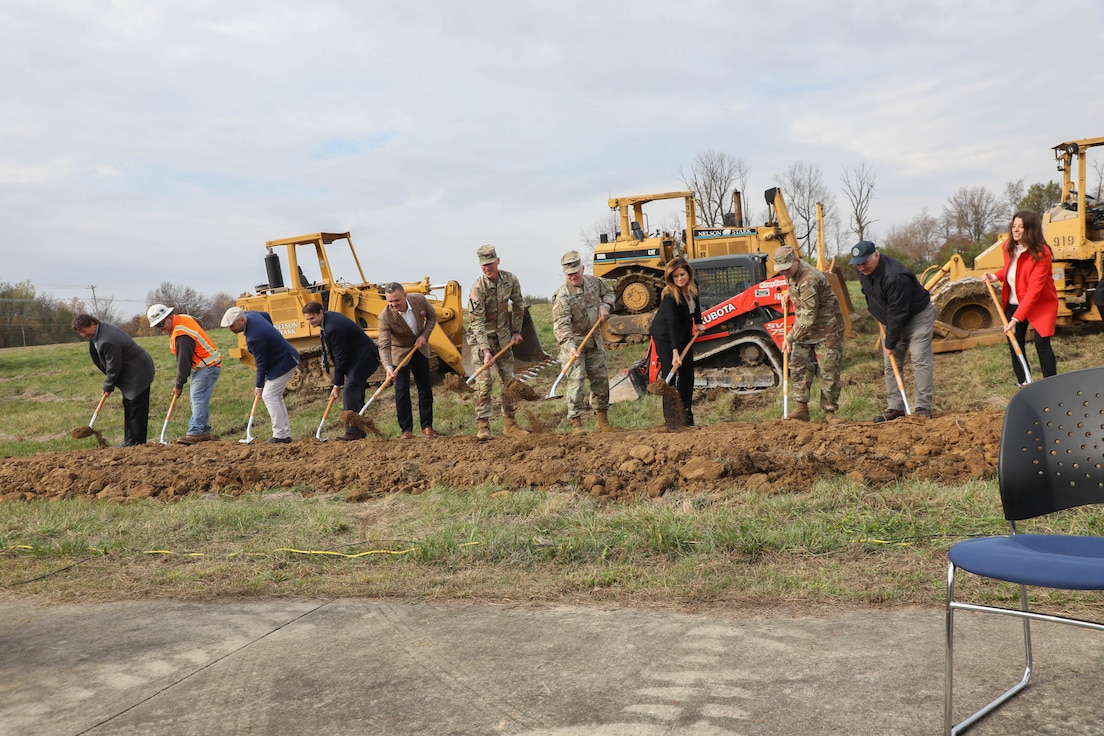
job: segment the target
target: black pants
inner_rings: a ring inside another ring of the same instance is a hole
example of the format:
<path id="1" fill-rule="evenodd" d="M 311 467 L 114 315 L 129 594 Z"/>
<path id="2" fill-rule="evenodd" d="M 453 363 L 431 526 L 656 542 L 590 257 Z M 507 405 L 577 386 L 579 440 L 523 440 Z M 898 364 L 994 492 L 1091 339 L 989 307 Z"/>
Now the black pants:
<path id="1" fill-rule="evenodd" d="M 432 375 L 429 360 L 420 352 L 415 352 L 408 364 L 395 374 L 395 403 L 400 430 L 404 432 L 413 432 L 413 423 L 410 393 L 410 378 L 413 373 L 418 392 L 418 399 L 420 426 L 423 430 L 433 426 L 433 417 Z"/>
<path id="2" fill-rule="evenodd" d="M 358 412 L 364 407 L 367 380 L 377 367 L 379 363 L 367 363 L 363 365 L 358 365 L 346 374 L 345 381 L 342 391 L 343 410 Z M 366 437 L 364 430 L 353 424 L 345 424 L 346 436 Z"/>
<path id="3" fill-rule="evenodd" d="M 673 380 L 673 384 L 677 391 L 681 405 L 682 417 L 677 416 L 679 412 L 675 398 L 664 395 L 662 402 L 663 411 L 666 424 L 678 423 L 684 417 L 686 426 L 695 426 L 692 408 L 695 374 L 694 352 L 692 347 L 683 358 L 683 362 Z M 670 372 L 673 364 L 672 355 L 673 350 L 672 346 L 664 341 L 655 341 L 657 354 L 660 364 L 660 375 L 656 378 L 662 382 Z M 685 343 L 677 347 L 680 352 L 685 348 Z"/>
<path id="4" fill-rule="evenodd" d="M 1053 376 L 1057 374 L 1056 360 L 1049 337 L 1042 337 L 1036 332 L 1033 339 L 1043 378 Z M 1017 322 L 1015 328 L 1014 335 L 1026 362 L 1026 338 L 1029 322 Z M 1023 367 L 1011 344 L 1009 348 L 1014 372 L 1018 383 L 1023 384 L 1026 379 Z M 1019 305 L 1009 304 L 1005 310 L 1006 319 L 1011 319 Z"/>
<path id="5" fill-rule="evenodd" d="M 128 446 L 146 444 L 148 437 L 148 426 L 150 395 L 150 388 L 148 388 L 133 399 L 128 399 L 124 396 L 122 401 L 124 413 L 124 438 L 123 445 Z"/>

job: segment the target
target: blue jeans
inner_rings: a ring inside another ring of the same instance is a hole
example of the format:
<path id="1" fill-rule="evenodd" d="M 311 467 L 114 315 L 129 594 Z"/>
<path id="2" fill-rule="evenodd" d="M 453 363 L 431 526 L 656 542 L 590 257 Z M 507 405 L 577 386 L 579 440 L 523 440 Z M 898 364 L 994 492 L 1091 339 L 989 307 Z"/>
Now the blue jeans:
<path id="1" fill-rule="evenodd" d="M 221 371 L 220 365 L 197 369 L 191 377 L 190 400 L 192 413 L 188 426 L 187 434 L 192 435 L 210 434 L 211 428 L 209 423 L 210 405 L 210 399 Z"/>

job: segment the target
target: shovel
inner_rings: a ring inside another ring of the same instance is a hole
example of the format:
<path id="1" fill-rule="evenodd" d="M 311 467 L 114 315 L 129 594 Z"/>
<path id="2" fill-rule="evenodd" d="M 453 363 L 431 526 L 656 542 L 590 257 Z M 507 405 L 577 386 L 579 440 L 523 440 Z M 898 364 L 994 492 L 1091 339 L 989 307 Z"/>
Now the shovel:
<path id="1" fill-rule="evenodd" d="M 255 394 L 251 411 L 249 415 L 246 431 L 246 438 L 238 440 L 238 442 L 244 444 L 251 444 L 254 440 L 251 431 L 260 395 Z"/>
<path id="2" fill-rule="evenodd" d="M 374 401 L 393 381 L 390 376 L 381 384 L 364 405 L 358 413 L 361 417 L 363 414 Z M 412 357 L 417 348 L 412 348 L 402 359 L 396 367 L 395 374 L 406 365 Z"/>
<path id="3" fill-rule="evenodd" d="M 102 395 L 96 408 L 87 426 L 88 427 L 79 427 L 72 432 L 72 437 L 77 438 L 84 438 L 97 433 L 93 428 L 94 424 L 108 397 L 109 393 L 105 391 Z"/>
<path id="4" fill-rule="evenodd" d="M 321 436 L 322 430 L 329 413 L 337 397 L 332 391 L 316 432 L 316 439 L 325 443 L 326 439 Z"/>
<path id="5" fill-rule="evenodd" d="M 1030 370 L 1026 359 L 1014 334 L 1007 331 L 1008 321 L 1004 316 L 1004 310 L 1000 300 L 991 281 L 984 279 L 992 299 L 1002 320 L 1002 324 L 1005 329 L 1005 334 L 1015 354 L 1018 358 L 1024 371 L 1025 379 L 1025 383 L 1031 383 L 1032 381 Z"/>
<path id="6" fill-rule="evenodd" d="M 160 435 L 159 443 L 163 445 L 171 444 L 165 441 L 165 435 L 170 418 L 171 419 L 175 406 L 177 400 L 177 396 L 174 391 Z"/>
<path id="7" fill-rule="evenodd" d="M 544 399 L 550 399 L 555 397 L 555 393 L 559 383 L 563 379 L 578 357 L 578 349 L 575 354 L 571 356 L 562 369 L 552 386 L 549 393 Z M 579 349 L 586 345 L 602 321 L 600 317 L 586 334 L 580 344 Z"/>
<path id="8" fill-rule="evenodd" d="M 491 357 L 491 361 L 483 363 L 466 381 L 466 385 L 472 385 L 476 378 L 514 346 L 512 342 Z"/>
<path id="9" fill-rule="evenodd" d="M 679 369 L 673 366 L 663 381 L 657 380 L 648 386 L 648 392 L 654 395 L 666 396 L 673 398 L 679 396 L 678 391 L 670 385 Z M 680 364 L 685 358 L 694 342 L 694 336 L 683 349 L 679 355 Z"/>
<path id="10" fill-rule="evenodd" d="M 907 398 L 901 374 L 893 352 L 889 352 L 889 359 L 907 416 L 912 414 Z M 885 343 L 886 335 L 884 326 L 879 323 L 883 349 L 885 349 Z"/>

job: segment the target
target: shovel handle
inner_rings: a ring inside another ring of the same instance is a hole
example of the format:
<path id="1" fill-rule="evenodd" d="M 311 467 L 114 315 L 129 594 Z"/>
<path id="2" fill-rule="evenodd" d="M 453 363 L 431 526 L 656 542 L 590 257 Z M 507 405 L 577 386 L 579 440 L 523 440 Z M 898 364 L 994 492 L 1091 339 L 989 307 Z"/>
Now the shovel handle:
<path id="1" fill-rule="evenodd" d="M 258 403 L 260 399 L 260 395 L 255 393 L 254 398 L 249 416 L 251 420 L 255 417 L 256 412 Z"/>
<path id="2" fill-rule="evenodd" d="M 366 410 L 374 401 L 394 380 L 389 376 L 376 390 L 358 413 L 362 416 Z M 401 360 L 395 369 L 396 372 L 405 366 L 418 348 L 412 348 Z"/>
<path id="3" fill-rule="evenodd" d="M 585 346 L 603 320 L 599 317 L 585 335 L 574 355 L 570 356 L 553 385 L 547 397 L 552 399 L 555 395 L 555 391 L 558 385 L 574 363 L 578 357 L 578 350 Z"/>
<path id="4" fill-rule="evenodd" d="M 472 384 L 480 374 L 481 374 L 491 365 L 513 347 L 513 343 L 512 342 L 508 344 L 498 352 L 494 354 L 491 360 L 480 365 L 466 381 L 467 384 Z"/>
<path id="5" fill-rule="evenodd" d="M 95 409 L 88 426 L 91 427 L 93 426 L 109 395 L 110 392 L 104 391 Z"/>
<path id="6" fill-rule="evenodd" d="M 331 392 L 330 396 L 316 432 L 316 438 L 321 440 L 321 433 L 324 425 L 337 396 Z"/>
<path id="7" fill-rule="evenodd" d="M 902 399 L 905 410 L 907 415 L 911 415 L 911 411 L 908 402 L 902 377 L 895 356 L 892 351 L 888 352 L 889 359 L 894 375 L 896 383 Z M 886 336 L 884 325 L 879 322 L 879 326 L 882 342 L 883 350 L 886 350 L 885 344 Z"/>
<path id="8" fill-rule="evenodd" d="M 680 364 L 684 360 L 695 340 L 696 336 L 693 336 L 691 339 L 679 354 L 679 358 Z M 669 385 L 676 374 L 679 368 L 672 367 L 672 369 L 665 378 L 665 382 Z"/>
<path id="9" fill-rule="evenodd" d="M 1005 318 L 1003 305 L 997 295 L 992 282 L 987 279 L 982 279 L 985 281 L 991 297 L 1001 318 L 1002 326 L 1005 330 L 1005 334 L 1014 352 L 1018 358 L 1024 371 L 1026 383 L 1031 383 L 1031 376 L 1026 359 L 1014 334 L 1007 332 L 1008 320 Z"/>
<path id="10" fill-rule="evenodd" d="M 178 396 L 173 392 L 172 396 L 166 417 L 166 422 L 172 418 Z"/>

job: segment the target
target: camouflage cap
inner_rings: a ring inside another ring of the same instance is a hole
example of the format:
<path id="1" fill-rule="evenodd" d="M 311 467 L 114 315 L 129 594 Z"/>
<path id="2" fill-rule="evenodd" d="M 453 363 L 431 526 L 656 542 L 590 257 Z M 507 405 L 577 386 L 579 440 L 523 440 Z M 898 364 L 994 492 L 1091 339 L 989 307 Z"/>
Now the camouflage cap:
<path id="1" fill-rule="evenodd" d="M 583 267 L 581 257 L 578 251 L 573 250 L 564 254 L 561 259 L 561 263 L 564 273 L 569 275 L 581 271 Z"/>
<path id="2" fill-rule="evenodd" d="M 774 251 L 772 255 L 776 273 L 786 269 L 793 265 L 797 258 L 793 248 L 789 246 L 781 246 Z"/>
<path id="3" fill-rule="evenodd" d="M 485 265 L 495 262 L 498 258 L 495 247 L 491 244 L 486 244 L 481 246 L 477 250 L 477 255 L 480 265 Z"/>

